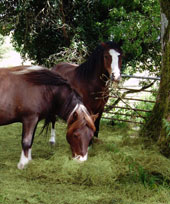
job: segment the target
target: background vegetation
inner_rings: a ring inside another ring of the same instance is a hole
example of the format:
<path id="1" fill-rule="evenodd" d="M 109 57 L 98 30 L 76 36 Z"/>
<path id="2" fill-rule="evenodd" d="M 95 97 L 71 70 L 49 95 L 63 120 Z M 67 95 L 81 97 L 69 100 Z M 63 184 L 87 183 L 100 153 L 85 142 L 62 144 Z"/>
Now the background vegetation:
<path id="1" fill-rule="evenodd" d="M 39 1 L 31 0 L 2 0 L 0 4 L 0 31 L 4 36 L 12 32 L 13 38 L 13 43 L 16 48 L 23 56 L 31 59 L 40 64 L 44 64 L 49 67 L 55 63 L 62 61 L 70 61 L 80 63 L 91 53 L 98 43 L 104 41 L 113 40 L 122 44 L 122 48 L 124 53 L 124 65 L 131 65 L 131 72 L 147 70 L 159 74 L 160 62 L 160 6 L 158 0 L 128 0 L 124 1 L 120 0 L 115 1 L 109 0 L 78 0 L 74 1 L 62 0 L 43 0 Z"/>

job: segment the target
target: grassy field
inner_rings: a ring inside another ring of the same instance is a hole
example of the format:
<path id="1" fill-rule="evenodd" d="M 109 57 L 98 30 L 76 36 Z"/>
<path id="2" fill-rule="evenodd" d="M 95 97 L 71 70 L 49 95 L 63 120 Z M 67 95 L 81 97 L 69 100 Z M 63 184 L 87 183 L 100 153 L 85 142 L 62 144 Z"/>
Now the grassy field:
<path id="1" fill-rule="evenodd" d="M 13 124 L 9 126 L 0 127 L 0 204 L 79 204 L 157 204 L 170 203 L 170 160 L 161 155 L 155 146 L 149 143 L 144 143 L 142 139 L 138 137 L 137 132 L 132 130 L 128 127 L 112 127 L 103 122 L 101 125 L 101 131 L 99 136 L 100 140 L 95 142 L 89 152 L 89 156 L 88 161 L 80 164 L 70 159 L 71 153 L 65 138 L 65 131 L 66 125 L 61 121 L 56 125 L 57 135 L 57 144 L 52 148 L 48 143 L 48 136 L 38 134 L 42 124 L 38 125 L 38 130 L 35 138 L 32 151 L 33 161 L 23 170 L 18 170 L 17 167 L 21 151 L 21 124 Z"/>

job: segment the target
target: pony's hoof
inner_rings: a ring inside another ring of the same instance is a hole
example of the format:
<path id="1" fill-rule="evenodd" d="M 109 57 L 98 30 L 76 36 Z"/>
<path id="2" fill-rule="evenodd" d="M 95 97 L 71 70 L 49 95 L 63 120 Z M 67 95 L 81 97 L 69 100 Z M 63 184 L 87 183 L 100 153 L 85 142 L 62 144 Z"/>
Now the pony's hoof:
<path id="1" fill-rule="evenodd" d="M 49 141 L 50 145 L 53 146 L 55 145 L 55 142 L 53 141 Z"/>
<path id="2" fill-rule="evenodd" d="M 19 167 L 17 168 L 21 170 L 24 169 L 25 165 L 21 163 L 18 163 L 17 167 Z"/>
<path id="3" fill-rule="evenodd" d="M 52 146 L 55 145 L 55 138 L 53 137 L 51 137 L 49 141 L 49 142 Z"/>

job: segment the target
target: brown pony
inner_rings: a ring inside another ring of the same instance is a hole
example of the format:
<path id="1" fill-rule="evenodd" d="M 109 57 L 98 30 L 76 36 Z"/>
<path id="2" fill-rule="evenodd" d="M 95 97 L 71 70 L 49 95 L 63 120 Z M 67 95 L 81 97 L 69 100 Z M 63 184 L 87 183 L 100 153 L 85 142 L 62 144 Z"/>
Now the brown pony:
<path id="1" fill-rule="evenodd" d="M 18 168 L 23 169 L 27 163 L 28 164 L 31 159 L 31 149 L 33 142 L 34 135 L 37 125 L 40 120 L 45 119 L 44 127 L 46 127 L 57 115 L 67 121 L 68 128 L 67 129 L 67 140 L 71 148 L 73 158 L 79 161 L 85 161 L 87 158 L 89 143 L 93 136 L 95 130 L 95 126 L 91 116 L 83 104 L 79 95 L 71 89 L 67 82 L 57 74 L 43 67 L 27 66 L 19 66 L 21 67 L 5 68 L 0 68 L 0 125 L 5 125 L 20 121 L 23 125 L 22 130 L 22 150 L 20 160 L 18 164 Z"/>
<path id="2" fill-rule="evenodd" d="M 61 75 L 63 78 L 67 79 L 71 87 L 77 91 L 81 95 L 84 104 L 88 110 L 92 114 L 99 114 L 95 122 L 96 129 L 95 136 L 98 137 L 100 119 L 104 109 L 104 107 L 108 99 L 108 87 L 107 83 L 110 78 L 115 81 L 119 81 L 120 77 L 120 73 L 122 53 L 119 45 L 112 42 L 106 42 L 108 43 L 103 43 L 98 46 L 91 55 L 88 60 L 79 66 L 74 64 L 66 63 L 61 63 L 56 65 L 51 69 Z M 53 121 L 50 142 L 55 144 L 55 131 L 54 129 L 55 121 Z"/>

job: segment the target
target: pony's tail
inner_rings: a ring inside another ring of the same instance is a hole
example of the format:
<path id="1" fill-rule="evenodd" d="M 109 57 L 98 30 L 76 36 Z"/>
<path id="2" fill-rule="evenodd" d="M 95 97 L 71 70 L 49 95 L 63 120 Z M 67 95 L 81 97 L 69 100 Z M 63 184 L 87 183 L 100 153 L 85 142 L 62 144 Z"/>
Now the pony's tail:
<path id="1" fill-rule="evenodd" d="M 45 119 L 44 122 L 43 127 L 42 127 L 40 132 L 39 135 L 41 135 L 45 130 L 45 135 L 47 136 L 49 129 L 51 120 L 47 119 Z"/>

